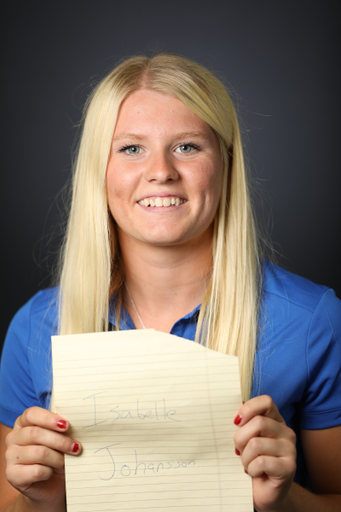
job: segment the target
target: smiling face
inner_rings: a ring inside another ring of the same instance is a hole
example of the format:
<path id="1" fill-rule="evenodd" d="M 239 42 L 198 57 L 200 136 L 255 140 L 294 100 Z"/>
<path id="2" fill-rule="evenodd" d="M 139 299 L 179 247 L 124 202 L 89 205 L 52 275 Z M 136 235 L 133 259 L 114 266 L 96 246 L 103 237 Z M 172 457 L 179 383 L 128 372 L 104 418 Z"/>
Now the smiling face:
<path id="1" fill-rule="evenodd" d="M 125 242 L 158 246 L 169 246 L 183 244 L 191 241 L 210 243 L 212 236 L 212 224 L 218 207 L 222 183 L 223 166 L 221 161 L 219 143 L 212 129 L 182 102 L 174 97 L 160 92 L 149 90 L 138 90 L 127 97 L 122 103 L 114 133 L 106 177 L 108 203 L 112 216 L 116 220 L 121 247 Z"/>

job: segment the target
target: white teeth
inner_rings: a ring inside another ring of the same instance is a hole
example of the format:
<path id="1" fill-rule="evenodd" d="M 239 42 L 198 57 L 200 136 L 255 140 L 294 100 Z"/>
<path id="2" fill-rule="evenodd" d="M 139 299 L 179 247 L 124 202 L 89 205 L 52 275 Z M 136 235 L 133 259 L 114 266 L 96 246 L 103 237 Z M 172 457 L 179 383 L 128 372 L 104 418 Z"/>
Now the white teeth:
<path id="1" fill-rule="evenodd" d="M 146 198 L 138 202 L 140 205 L 148 207 L 148 206 L 153 207 L 162 207 L 177 206 L 186 202 L 186 200 L 185 199 L 181 199 L 177 197 L 173 197 L 171 198 L 167 197 L 163 199 L 159 197 L 158 197 L 154 199 L 155 200 Z"/>

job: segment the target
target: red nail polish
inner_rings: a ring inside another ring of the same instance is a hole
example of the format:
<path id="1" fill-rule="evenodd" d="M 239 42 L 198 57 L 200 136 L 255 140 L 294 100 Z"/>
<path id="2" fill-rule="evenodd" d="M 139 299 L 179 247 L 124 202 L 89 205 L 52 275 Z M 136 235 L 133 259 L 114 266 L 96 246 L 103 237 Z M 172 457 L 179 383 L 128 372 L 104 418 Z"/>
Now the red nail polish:
<path id="1" fill-rule="evenodd" d="M 239 415 L 237 415 L 234 420 L 235 425 L 239 425 L 241 423 L 242 419 L 243 418 Z"/>
<path id="2" fill-rule="evenodd" d="M 57 422 L 57 426 L 62 429 L 66 429 L 67 425 L 67 422 L 64 420 L 60 420 Z"/>
<path id="3" fill-rule="evenodd" d="M 242 454 L 240 452 L 236 447 L 235 450 L 236 455 L 240 456 Z"/>
<path id="4" fill-rule="evenodd" d="M 74 453 L 78 452 L 80 447 L 79 443 L 75 442 L 71 447 L 71 452 Z"/>
<path id="5" fill-rule="evenodd" d="M 248 471 L 245 469 L 244 468 L 244 472 L 248 475 Z"/>

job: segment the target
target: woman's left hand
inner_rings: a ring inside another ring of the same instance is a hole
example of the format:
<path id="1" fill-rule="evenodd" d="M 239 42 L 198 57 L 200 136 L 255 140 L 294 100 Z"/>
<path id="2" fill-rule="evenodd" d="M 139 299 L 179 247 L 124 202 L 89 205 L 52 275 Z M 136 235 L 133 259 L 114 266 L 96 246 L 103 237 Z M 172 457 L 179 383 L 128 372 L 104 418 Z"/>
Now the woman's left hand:
<path id="1" fill-rule="evenodd" d="M 269 396 L 263 395 L 245 402 L 239 410 L 234 423 L 240 427 L 234 437 L 236 453 L 241 455 L 241 459 L 246 472 L 253 478 L 253 492 L 254 506 L 258 512 L 282 511 L 286 509 L 286 502 L 296 469 L 296 436 L 292 429 L 287 427 L 275 404 Z"/>

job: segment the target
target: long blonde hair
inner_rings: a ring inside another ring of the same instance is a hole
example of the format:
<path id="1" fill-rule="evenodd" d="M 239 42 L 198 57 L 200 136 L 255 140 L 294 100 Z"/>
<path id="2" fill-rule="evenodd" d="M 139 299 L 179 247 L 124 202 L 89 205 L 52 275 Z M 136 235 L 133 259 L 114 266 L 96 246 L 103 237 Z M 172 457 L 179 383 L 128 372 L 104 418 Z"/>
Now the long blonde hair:
<path id="1" fill-rule="evenodd" d="M 150 58 L 139 56 L 128 59 L 115 68 L 96 88 L 88 100 L 85 109 L 82 134 L 75 164 L 70 215 L 60 261 L 60 334 L 99 332 L 108 329 L 109 300 L 113 290 L 120 298 L 124 279 L 124 270 L 117 239 L 114 222 L 108 210 L 106 191 L 106 172 L 114 129 L 121 103 L 131 91 L 143 88 L 160 91 L 178 98 L 213 129 L 219 141 L 224 170 L 222 193 L 214 224 L 213 259 L 212 276 L 201 308 L 195 340 L 206 339 L 206 346 L 223 353 L 239 356 L 243 398 L 247 398 L 250 394 L 256 345 L 260 280 L 260 266 L 256 233 L 251 207 L 239 127 L 235 108 L 223 84 L 204 67 L 183 57 L 170 54 L 160 54 Z"/>

